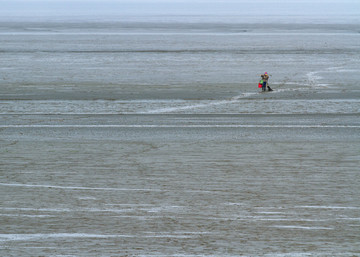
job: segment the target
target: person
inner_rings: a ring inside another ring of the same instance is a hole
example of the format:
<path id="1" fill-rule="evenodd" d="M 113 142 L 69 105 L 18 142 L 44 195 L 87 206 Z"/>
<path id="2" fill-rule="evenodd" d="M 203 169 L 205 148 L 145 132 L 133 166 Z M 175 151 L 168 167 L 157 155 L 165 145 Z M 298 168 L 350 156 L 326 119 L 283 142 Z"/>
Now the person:
<path id="1" fill-rule="evenodd" d="M 267 72 L 265 72 L 265 73 L 261 75 L 262 80 L 263 82 L 262 87 L 262 91 L 266 91 L 266 88 L 268 88 L 268 91 L 272 91 L 272 90 L 268 85 L 269 76 Z"/>

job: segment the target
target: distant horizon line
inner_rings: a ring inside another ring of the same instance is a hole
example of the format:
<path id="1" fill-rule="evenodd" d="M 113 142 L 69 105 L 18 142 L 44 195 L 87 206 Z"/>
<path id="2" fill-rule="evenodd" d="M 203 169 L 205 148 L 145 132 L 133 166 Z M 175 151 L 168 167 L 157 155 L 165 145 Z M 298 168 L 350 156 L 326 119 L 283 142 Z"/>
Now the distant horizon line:
<path id="1" fill-rule="evenodd" d="M 328 15 L 299 14 L 295 15 L 289 14 L 269 14 L 266 19 L 258 19 L 258 16 L 254 14 L 153 14 L 155 13 L 149 14 L 142 13 L 138 14 L 134 13 L 112 14 L 100 13 L 102 14 L 77 14 L 73 13 L 65 15 L 60 14 L 46 14 L 48 13 L 39 14 L 2 14 L 0 10 L 0 22 L 52 22 L 62 22 L 66 21 L 73 22 L 80 22 L 84 21 L 89 22 L 122 22 L 126 21 L 135 22 L 171 22 L 210 23 L 227 23 L 266 24 L 274 23 L 285 24 L 360 24 L 360 16 L 355 14 L 347 15 L 339 14 L 333 15 L 330 20 Z"/>

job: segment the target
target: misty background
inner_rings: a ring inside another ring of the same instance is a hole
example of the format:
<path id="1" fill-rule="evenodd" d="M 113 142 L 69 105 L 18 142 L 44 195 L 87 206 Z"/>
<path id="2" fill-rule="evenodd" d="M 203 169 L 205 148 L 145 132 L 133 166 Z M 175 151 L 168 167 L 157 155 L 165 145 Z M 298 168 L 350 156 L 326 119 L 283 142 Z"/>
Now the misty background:
<path id="1" fill-rule="evenodd" d="M 284 21 L 301 18 L 301 22 L 314 22 L 324 20 L 337 22 L 342 21 L 356 23 L 360 21 L 360 1 L 354 0 L 321 0 L 315 1 L 287 0 L 271 1 L 261 0 L 247 0 L 233 1 L 229 0 L 225 1 L 215 0 L 210 1 L 200 0 L 133 0 L 116 1 L 114 0 L 77 0 L 73 1 L 67 0 L 0 0 L 0 20 L 36 18 L 57 19 L 61 18 L 82 19 L 95 19 L 99 18 L 118 19 L 127 16 L 166 16 L 197 15 L 204 16 L 208 15 L 213 16 L 252 16 L 252 22 L 265 22 L 275 16 L 287 17 Z"/>

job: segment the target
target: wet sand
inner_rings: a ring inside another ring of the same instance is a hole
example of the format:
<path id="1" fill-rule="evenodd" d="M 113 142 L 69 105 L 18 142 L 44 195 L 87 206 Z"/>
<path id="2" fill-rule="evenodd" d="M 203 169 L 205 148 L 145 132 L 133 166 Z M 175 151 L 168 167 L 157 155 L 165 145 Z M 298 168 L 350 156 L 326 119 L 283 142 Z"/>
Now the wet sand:
<path id="1" fill-rule="evenodd" d="M 359 164 L 359 115 L 186 115 L 174 114 L 148 115 L 1 115 L 2 123 L 11 123 L 1 127 L 1 154 L 2 158 L 0 187 L 2 198 L 1 214 L 2 222 L 0 237 L 1 251 L 7 256 L 41 256 L 45 255 L 106 256 L 169 256 L 173 255 L 196 256 L 255 256 L 355 256 L 359 253 Z"/>
<path id="2" fill-rule="evenodd" d="M 0 69 L 0 256 L 319 256 L 360 256 L 360 176 L 360 89 L 353 74 L 359 74 L 359 24 L 333 24 L 325 18 L 324 24 L 282 22 L 263 24 L 225 22 L 229 17 L 208 17 L 205 22 L 199 22 L 199 17 L 167 17 L 175 22 L 158 21 L 159 17 L 135 17 L 129 21 L 108 22 L 103 21 L 81 22 L 7 21 L 0 24 L 0 52 L 3 63 Z M 266 71 L 273 75 L 270 79 L 273 92 L 259 93 L 257 86 L 259 74 Z"/>

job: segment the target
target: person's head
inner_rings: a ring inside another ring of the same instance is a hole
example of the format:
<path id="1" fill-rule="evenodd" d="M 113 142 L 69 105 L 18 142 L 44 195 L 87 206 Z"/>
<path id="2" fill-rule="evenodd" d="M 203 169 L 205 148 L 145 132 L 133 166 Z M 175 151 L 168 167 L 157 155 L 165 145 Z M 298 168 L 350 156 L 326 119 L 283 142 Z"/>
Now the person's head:
<path id="1" fill-rule="evenodd" d="M 268 73 L 266 72 L 263 74 L 268 75 Z"/>

